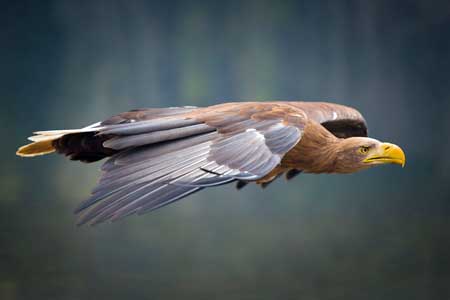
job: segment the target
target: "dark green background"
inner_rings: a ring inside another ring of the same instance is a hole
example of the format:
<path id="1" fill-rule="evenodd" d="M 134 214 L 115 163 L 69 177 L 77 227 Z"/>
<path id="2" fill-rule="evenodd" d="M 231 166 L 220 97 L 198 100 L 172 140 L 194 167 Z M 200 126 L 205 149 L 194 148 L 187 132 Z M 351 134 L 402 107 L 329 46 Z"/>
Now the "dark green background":
<path id="1" fill-rule="evenodd" d="M 0 212 L 0 299 L 397 299 L 450 299 L 450 75 L 450 1 L 331 1 L 29 1 L 2 2 L 0 13 L 1 187 Z M 407 167 L 386 166 L 351 175 L 302 175 L 288 183 L 281 179 L 264 190 L 252 185 L 239 192 L 232 186 L 214 188 L 194 195 L 154 213 L 96 227 L 76 227 L 72 211 L 78 202 L 87 197 L 98 176 L 99 163 L 88 165 L 68 161 L 58 156 L 24 159 L 14 156 L 15 150 L 33 130 L 77 128 L 132 108 L 186 105 L 211 105 L 225 100 L 328 100 L 356 107 L 366 116 L 372 137 L 402 145 L 407 155 Z"/>

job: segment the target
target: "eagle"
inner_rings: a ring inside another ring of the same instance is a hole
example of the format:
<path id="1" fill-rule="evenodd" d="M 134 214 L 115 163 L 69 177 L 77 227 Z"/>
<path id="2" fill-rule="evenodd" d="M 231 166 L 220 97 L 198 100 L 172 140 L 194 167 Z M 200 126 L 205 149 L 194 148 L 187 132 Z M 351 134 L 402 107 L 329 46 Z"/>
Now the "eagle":
<path id="1" fill-rule="evenodd" d="M 256 183 L 264 187 L 283 174 L 290 179 L 301 173 L 351 173 L 382 164 L 397 164 L 403 167 L 405 163 L 405 154 L 399 146 L 369 138 L 365 119 L 356 109 L 338 104 L 323 102 L 274 101 L 270 102 L 233 102 L 204 107 L 193 106 L 139 109 L 118 114 L 106 120 L 80 129 L 39 131 L 28 139 L 33 142 L 19 148 L 15 154 L 25 157 L 32 157 L 57 152 L 71 159 L 89 163 L 108 158 L 101 168 L 102 174 L 90 197 L 80 204 L 75 211 L 79 216 L 78 225 L 87 223 L 92 225 L 108 221 L 115 221 L 134 214 L 143 214 L 157 209 L 181 199 L 204 188 L 237 181 L 238 190 L 249 183 Z"/>

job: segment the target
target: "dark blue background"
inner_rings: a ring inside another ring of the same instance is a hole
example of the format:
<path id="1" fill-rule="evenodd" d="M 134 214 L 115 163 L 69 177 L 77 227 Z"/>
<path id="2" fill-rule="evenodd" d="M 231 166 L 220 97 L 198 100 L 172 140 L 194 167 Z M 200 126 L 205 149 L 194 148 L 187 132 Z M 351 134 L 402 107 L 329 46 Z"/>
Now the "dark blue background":
<path id="1" fill-rule="evenodd" d="M 448 1 L 331 1 L 11 1 L 2 3 L 0 13 L 1 187 L 0 212 L 0 299 L 389 299 L 450 299 L 450 158 L 450 5 Z M 72 211 L 95 184 L 100 163 L 88 165 L 66 161 L 63 157 L 51 156 L 27 160 L 15 156 L 14 151 L 33 130 L 77 128 L 132 108 L 184 105 L 207 105 L 230 100 L 277 100 L 326 100 L 356 107 L 366 116 L 372 137 L 401 145 L 407 156 L 407 167 L 386 166 L 350 175 L 302 175 L 288 183 L 281 179 L 263 191 L 254 185 L 238 192 L 231 186 L 219 187 L 202 192 L 152 214 L 96 227 L 77 228 Z"/>

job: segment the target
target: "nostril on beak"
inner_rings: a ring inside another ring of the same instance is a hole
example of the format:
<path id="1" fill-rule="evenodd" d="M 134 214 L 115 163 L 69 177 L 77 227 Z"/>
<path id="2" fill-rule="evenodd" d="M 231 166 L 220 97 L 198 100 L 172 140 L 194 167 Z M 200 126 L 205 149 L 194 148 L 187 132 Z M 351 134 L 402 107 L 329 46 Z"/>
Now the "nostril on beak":
<path id="1" fill-rule="evenodd" d="M 384 150 L 386 151 L 390 149 L 390 146 L 385 146 Z"/>

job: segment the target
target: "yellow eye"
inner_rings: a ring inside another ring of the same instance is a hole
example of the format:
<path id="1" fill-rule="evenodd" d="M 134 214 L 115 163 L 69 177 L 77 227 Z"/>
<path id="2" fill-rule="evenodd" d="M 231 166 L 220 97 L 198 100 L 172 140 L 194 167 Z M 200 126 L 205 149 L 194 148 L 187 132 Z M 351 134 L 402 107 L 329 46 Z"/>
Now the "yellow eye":
<path id="1" fill-rule="evenodd" d="M 359 146 L 359 151 L 361 154 L 365 154 L 369 151 L 369 147 L 365 146 L 361 146 L 360 148 Z"/>

